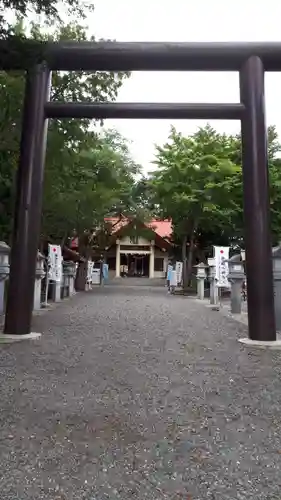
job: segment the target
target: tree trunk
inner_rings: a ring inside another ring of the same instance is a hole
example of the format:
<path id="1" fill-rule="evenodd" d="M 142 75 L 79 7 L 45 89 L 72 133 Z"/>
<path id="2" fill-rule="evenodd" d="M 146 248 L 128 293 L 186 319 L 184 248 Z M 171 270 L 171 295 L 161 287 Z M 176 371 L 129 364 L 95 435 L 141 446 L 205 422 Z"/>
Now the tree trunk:
<path id="1" fill-rule="evenodd" d="M 191 281 L 192 269 L 193 260 L 194 246 L 195 241 L 194 240 L 194 231 L 190 239 L 189 254 L 188 253 L 187 267 L 187 272 L 186 270 L 187 278 L 187 286 L 190 286 Z"/>
<path id="2" fill-rule="evenodd" d="M 75 290 L 78 291 L 85 291 L 86 287 L 87 272 L 88 266 L 88 262 L 86 261 L 80 261 L 78 265 L 78 266 L 75 279 Z"/>
<path id="3" fill-rule="evenodd" d="M 76 275 L 75 282 L 75 287 L 76 291 L 85 291 L 86 289 L 87 278 L 88 268 L 88 262 L 91 255 L 91 251 L 92 235 L 86 234 L 85 233 L 78 237 L 79 244 L 78 251 L 79 255 L 85 260 L 79 262 Z"/>
<path id="4" fill-rule="evenodd" d="M 69 233 L 65 232 L 60 244 L 61 247 L 63 248 L 66 244 L 66 242 L 68 234 Z"/>
<path id="5" fill-rule="evenodd" d="M 190 287 L 191 281 L 193 263 L 193 259 L 195 244 L 195 232 L 197 228 L 198 223 L 194 220 L 190 233 L 190 240 L 189 248 L 188 257 L 186 260 L 186 288 Z"/>
<path id="6" fill-rule="evenodd" d="M 182 252 L 183 270 L 183 288 L 184 290 L 187 289 L 188 285 L 188 281 L 187 264 L 187 236 L 184 236 L 182 244 Z"/>

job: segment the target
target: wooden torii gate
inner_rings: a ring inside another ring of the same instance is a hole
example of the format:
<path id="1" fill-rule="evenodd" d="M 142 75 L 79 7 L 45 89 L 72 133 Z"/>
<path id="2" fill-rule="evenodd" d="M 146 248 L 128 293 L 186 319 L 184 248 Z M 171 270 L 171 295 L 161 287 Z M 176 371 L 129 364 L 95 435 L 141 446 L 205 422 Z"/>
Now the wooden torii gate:
<path id="1" fill-rule="evenodd" d="M 242 149 L 244 201 L 245 240 L 247 272 L 249 336 L 252 340 L 271 341 L 276 339 L 271 242 L 267 145 L 264 99 L 264 71 L 281 71 L 281 43 L 178 43 L 62 42 L 55 43 L 37 42 L 18 43 L 11 41 L 0 41 L 0 68 L 4 70 L 26 69 L 26 82 L 20 156 L 17 178 L 17 189 L 9 286 L 4 334 L 25 335 L 30 332 L 32 315 L 36 260 L 40 229 L 43 184 L 48 118 L 65 118 L 196 119 L 240 119 L 242 130 Z M 221 104 L 151 103 L 67 103 L 49 102 L 51 70 L 80 71 L 240 71 L 240 103 Z"/>

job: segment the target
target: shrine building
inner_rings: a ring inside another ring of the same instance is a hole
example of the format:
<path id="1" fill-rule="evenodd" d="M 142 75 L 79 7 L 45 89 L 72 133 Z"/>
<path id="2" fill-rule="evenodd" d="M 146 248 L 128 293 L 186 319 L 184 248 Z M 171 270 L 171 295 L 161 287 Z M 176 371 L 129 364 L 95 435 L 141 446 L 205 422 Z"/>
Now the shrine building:
<path id="1" fill-rule="evenodd" d="M 173 247 L 171 240 L 172 232 L 172 220 L 152 220 L 149 222 L 143 222 L 123 216 L 105 218 L 105 222 L 111 226 L 111 236 L 110 241 L 105 253 L 105 259 L 109 266 L 109 278 L 129 277 L 132 276 L 138 277 L 159 278 L 165 278 L 169 256 Z"/>

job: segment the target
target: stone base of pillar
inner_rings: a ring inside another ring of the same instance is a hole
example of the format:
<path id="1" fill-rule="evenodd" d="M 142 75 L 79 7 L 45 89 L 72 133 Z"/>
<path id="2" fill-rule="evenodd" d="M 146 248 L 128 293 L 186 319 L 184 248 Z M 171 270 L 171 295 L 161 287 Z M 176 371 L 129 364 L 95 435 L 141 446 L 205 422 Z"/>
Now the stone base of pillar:
<path id="1" fill-rule="evenodd" d="M 197 279 L 197 298 L 201 300 L 204 300 L 205 287 L 204 280 L 205 279 Z"/>
<path id="2" fill-rule="evenodd" d="M 5 299 L 4 301 L 5 293 L 5 280 L 1 281 L 0 282 L 0 314 L 3 314 L 5 310 Z"/>
<path id="3" fill-rule="evenodd" d="M 231 285 L 231 313 L 234 314 L 241 314 L 242 306 L 242 290 L 243 280 L 237 279 L 230 279 Z"/>
<path id="4" fill-rule="evenodd" d="M 41 308 L 41 278 L 35 280 L 34 293 L 34 302 L 33 309 L 36 310 L 40 310 Z"/>
<path id="5" fill-rule="evenodd" d="M 69 296 L 73 296 L 75 294 L 74 281 L 74 276 L 70 276 L 69 279 Z"/>
<path id="6" fill-rule="evenodd" d="M 41 338 L 41 333 L 34 332 L 30 332 L 32 333 L 22 335 L 2 334 L 0 336 L 0 344 L 3 343 L 11 343 L 26 340 L 36 340 Z"/>
<path id="7" fill-rule="evenodd" d="M 213 281 L 212 279 L 210 286 L 210 304 L 213 305 L 218 305 L 219 301 L 219 291 L 217 286 L 214 279 Z"/>
<path id="8" fill-rule="evenodd" d="M 54 302 L 58 302 L 61 301 L 61 283 L 53 283 L 52 286 L 52 299 Z"/>
<path id="9" fill-rule="evenodd" d="M 249 338 L 242 338 L 237 340 L 246 347 L 253 348 L 265 349 L 276 350 L 281 350 L 281 339 L 278 339 L 274 341 L 261 341 L 253 340 Z"/>

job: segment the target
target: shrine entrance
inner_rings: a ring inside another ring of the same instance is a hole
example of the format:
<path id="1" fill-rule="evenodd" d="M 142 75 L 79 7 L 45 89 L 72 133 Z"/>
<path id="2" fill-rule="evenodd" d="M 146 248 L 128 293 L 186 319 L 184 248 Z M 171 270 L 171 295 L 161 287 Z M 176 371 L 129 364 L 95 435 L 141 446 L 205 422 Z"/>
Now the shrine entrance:
<path id="1" fill-rule="evenodd" d="M 150 263 L 149 252 L 145 253 L 147 254 L 133 253 L 128 254 L 126 253 L 121 254 L 120 259 L 120 277 L 149 277 L 149 265 Z"/>
<path id="2" fill-rule="evenodd" d="M 274 306 L 268 174 L 267 159 L 267 133 L 264 104 L 264 71 L 281 71 L 281 43 L 177 43 L 59 42 L 54 43 L 25 41 L 13 43 L 12 39 L 0 42 L 0 69 L 5 70 L 26 70 L 26 87 L 24 104 L 20 159 L 17 177 L 17 190 L 9 286 L 4 333 L 16 335 L 26 335 L 30 333 L 32 314 L 37 251 L 39 239 L 48 118 L 137 119 L 230 119 L 241 120 L 244 197 L 245 240 L 247 271 L 249 337 L 254 340 L 272 341 L 276 339 Z M 148 103 L 109 103 L 49 102 L 51 70 L 80 71 L 238 71 L 240 76 L 240 102 L 224 104 Z"/>
<path id="3" fill-rule="evenodd" d="M 149 255 L 145 255 L 133 254 L 132 255 L 128 255 L 128 276 L 137 277 L 149 277 Z"/>

